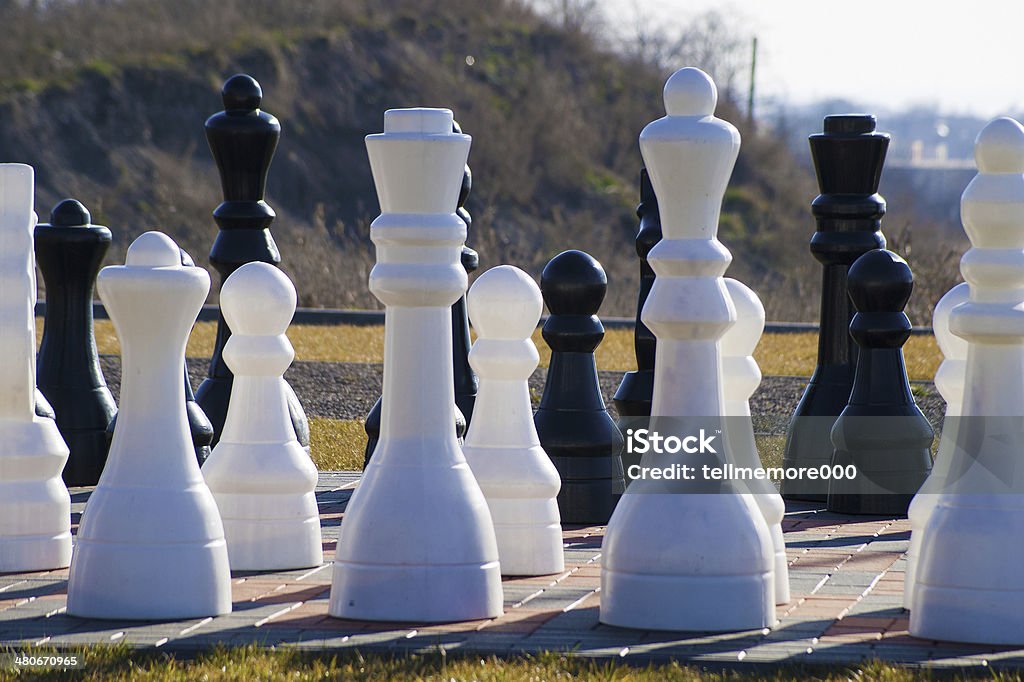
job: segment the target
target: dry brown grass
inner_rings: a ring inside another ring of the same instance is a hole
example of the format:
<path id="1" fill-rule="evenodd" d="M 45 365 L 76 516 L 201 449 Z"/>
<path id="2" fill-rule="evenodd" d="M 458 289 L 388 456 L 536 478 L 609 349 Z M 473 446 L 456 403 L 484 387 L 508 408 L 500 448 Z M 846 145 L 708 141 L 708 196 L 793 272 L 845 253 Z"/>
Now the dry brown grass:
<path id="1" fill-rule="evenodd" d="M 307 361 L 380 363 L 383 357 L 383 326 L 348 326 L 293 325 L 287 333 L 296 351 L 296 359 Z M 813 333 L 764 334 L 754 354 L 765 376 L 809 376 L 814 368 L 817 350 L 817 335 Z M 597 351 L 598 367 L 604 370 L 628 371 L 636 368 L 632 330 L 612 329 L 607 331 L 604 341 Z M 912 336 L 904 348 L 908 375 L 915 380 L 931 380 L 942 358 L 934 339 L 931 335 Z M 189 357 L 209 357 L 213 349 L 216 332 L 216 322 L 198 322 L 192 331 L 187 350 Z M 105 354 L 117 354 L 121 351 L 110 320 L 97 320 L 95 324 L 98 352 Z M 547 367 L 551 352 L 538 330 L 532 335 L 541 357 L 541 367 Z M 37 318 L 37 337 L 42 331 L 42 320 Z"/>
<path id="2" fill-rule="evenodd" d="M 310 421 L 310 448 L 311 456 L 318 470 L 324 471 L 343 470 L 359 470 L 363 469 L 364 455 L 367 439 L 362 420 L 339 420 L 313 417 Z"/>

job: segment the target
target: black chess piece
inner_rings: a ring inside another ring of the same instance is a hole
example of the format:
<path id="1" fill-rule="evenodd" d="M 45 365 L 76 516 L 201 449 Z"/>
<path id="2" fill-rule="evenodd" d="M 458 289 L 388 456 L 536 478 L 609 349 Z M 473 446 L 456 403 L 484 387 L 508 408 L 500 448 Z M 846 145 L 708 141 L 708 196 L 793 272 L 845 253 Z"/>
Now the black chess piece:
<path id="1" fill-rule="evenodd" d="M 848 292 L 856 310 L 849 331 L 859 348 L 852 392 L 848 404 L 836 421 L 830 437 L 835 448 L 832 460 L 833 468 L 854 466 L 857 476 L 831 477 L 828 482 L 827 508 L 836 513 L 906 516 L 912 498 L 929 474 L 932 464 L 930 449 L 933 439 L 933 428 L 916 404 L 909 385 L 902 349 L 911 332 L 911 322 L 903 312 L 913 290 L 913 275 L 907 263 L 895 253 L 882 249 L 863 254 L 848 270 Z"/>
<path id="2" fill-rule="evenodd" d="M 478 380 L 469 363 L 468 356 L 472 345 L 465 292 L 451 308 L 453 347 L 453 374 L 454 378 L 456 434 L 461 441 L 464 437 L 471 419 L 479 384 Z M 364 467 L 369 465 L 380 434 L 382 400 L 379 396 L 366 418 L 364 427 L 367 437 L 364 459 Z M 456 212 L 469 229 L 473 218 L 464 206 L 472 187 L 472 175 L 468 163 L 465 169 Z M 461 263 L 468 276 L 479 268 L 479 255 L 474 249 L 464 245 L 461 254 Z M 463 133 L 458 123 L 453 122 L 453 132 Z"/>
<path id="3" fill-rule="evenodd" d="M 192 443 L 199 466 L 203 465 L 212 452 L 211 444 L 214 437 L 214 429 L 208 418 L 195 399 L 186 363 L 184 370 L 184 385 L 186 412 Z M 195 265 L 194 261 L 186 251 L 179 248 L 182 266 L 191 267 Z M 108 446 L 112 439 L 116 424 L 116 414 L 111 420 L 106 430 L 106 435 Z"/>
<path id="4" fill-rule="evenodd" d="M 656 342 L 654 334 L 641 320 L 642 311 L 656 276 L 647 259 L 649 252 L 662 238 L 659 208 L 646 169 L 642 169 L 640 176 L 640 203 L 635 211 L 640 221 L 635 243 L 636 252 L 640 260 L 640 284 L 634 335 L 635 356 L 637 361 L 637 370 L 626 372 L 613 398 L 619 416 L 618 427 L 624 434 L 628 428 L 645 428 L 646 418 L 650 417 L 653 394 Z M 623 451 L 622 458 L 624 470 L 633 464 L 639 464 L 641 458 Z"/>
<path id="5" fill-rule="evenodd" d="M 108 448 L 105 431 L 117 408 L 101 371 L 94 334 L 93 297 L 95 280 L 112 238 L 108 227 L 91 224 L 91 215 L 84 205 L 73 199 L 66 199 L 55 206 L 50 215 L 50 222 L 37 225 L 34 234 L 36 260 L 46 286 L 46 303 L 44 329 L 37 359 L 37 383 L 39 392 L 51 407 L 58 428 L 70 451 L 62 476 L 68 486 L 91 486 L 97 483 L 107 458 Z M 37 410 L 46 411 L 46 405 L 37 403 Z"/>
<path id="6" fill-rule="evenodd" d="M 471 421 L 479 384 L 478 379 L 469 363 L 468 357 L 472 344 L 465 292 L 452 307 L 453 358 L 455 401 L 458 408 L 465 420 L 467 430 Z M 472 218 L 465 205 L 472 188 L 472 174 L 468 163 L 465 168 L 456 212 L 465 223 L 468 230 L 472 225 Z M 461 255 L 461 264 L 469 276 L 479 268 L 479 254 L 474 250 L 464 244 Z M 457 122 L 452 127 L 457 134 L 463 132 Z"/>
<path id="7" fill-rule="evenodd" d="M 222 283 L 239 267 L 249 262 L 258 261 L 278 265 L 282 259 L 269 229 L 277 214 L 264 200 L 268 171 L 281 134 L 280 124 L 274 116 L 260 109 L 262 90 L 256 80 L 247 75 L 239 74 L 227 79 L 222 88 L 223 111 L 213 115 L 205 123 L 206 137 L 219 172 L 224 200 L 213 212 L 219 231 L 210 252 L 210 262 L 219 273 Z M 233 375 L 222 357 L 223 348 L 232 332 L 220 314 L 215 345 L 208 376 L 201 384 L 195 394 L 196 401 L 214 427 L 214 446 L 223 428 L 230 398 Z M 309 428 L 307 418 L 293 390 L 286 382 L 286 392 L 291 419 L 298 440 L 305 448 L 309 448 Z"/>
<path id="8" fill-rule="evenodd" d="M 621 457 L 625 439 L 608 413 L 601 394 L 594 352 L 604 338 L 604 327 L 596 315 L 607 291 L 607 277 L 600 263 L 584 252 L 571 250 L 557 255 L 543 268 L 540 289 L 550 314 L 542 328 L 543 338 L 552 351 L 544 392 L 534 419 L 540 442 L 561 476 L 562 485 L 557 499 L 562 523 L 602 524 L 607 522 L 625 485 Z"/>
<path id="9" fill-rule="evenodd" d="M 830 434 L 835 421 L 846 405 L 852 388 L 858 349 L 849 337 L 849 327 L 854 311 L 847 293 L 847 271 L 854 261 L 866 252 L 885 247 L 885 239 L 880 230 L 880 221 L 885 212 L 885 200 L 877 192 L 882 169 L 890 139 L 887 134 L 876 132 L 874 115 L 855 114 L 830 116 L 824 119 L 824 133 L 811 135 L 809 140 L 820 192 L 811 204 L 817 227 L 810 243 L 810 251 L 823 267 L 822 292 L 817 366 L 790 423 L 783 461 L 785 468 L 814 468 L 830 463 L 832 450 Z M 804 478 L 783 479 L 780 490 L 785 498 L 824 502 L 827 496 L 827 481 Z"/>

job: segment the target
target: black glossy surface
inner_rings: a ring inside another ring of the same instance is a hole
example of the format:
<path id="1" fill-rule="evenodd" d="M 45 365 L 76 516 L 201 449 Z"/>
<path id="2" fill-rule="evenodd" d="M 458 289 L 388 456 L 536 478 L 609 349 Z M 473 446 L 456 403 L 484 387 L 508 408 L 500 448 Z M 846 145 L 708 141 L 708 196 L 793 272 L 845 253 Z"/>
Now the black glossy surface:
<path id="1" fill-rule="evenodd" d="M 634 244 L 640 261 L 640 281 L 634 337 L 635 356 L 637 361 L 637 370 L 626 372 L 613 398 L 620 419 L 619 423 L 620 431 L 625 429 L 624 423 L 629 417 L 650 417 L 653 394 L 656 342 L 653 332 L 643 324 L 641 317 L 643 308 L 655 279 L 655 274 L 647 259 L 649 252 L 662 239 L 662 232 L 658 204 L 646 169 L 642 169 L 640 176 L 640 202 L 636 210 L 639 221 L 639 229 Z M 630 459 L 627 452 L 623 452 L 623 464 L 625 468 L 634 463 L 639 463 L 639 456 Z M 629 420 L 632 427 L 637 427 L 636 420 Z"/>
<path id="2" fill-rule="evenodd" d="M 818 356 L 815 371 L 796 409 L 789 429 L 783 464 L 787 467 L 816 467 L 830 462 L 832 449 L 830 435 L 832 425 L 845 406 L 852 390 L 857 351 L 848 331 L 854 310 L 847 293 L 847 271 L 856 259 L 870 250 L 884 248 L 885 240 L 880 230 L 880 221 L 885 212 L 885 201 L 877 192 L 889 140 L 889 135 L 875 132 L 875 117 L 865 114 L 825 117 L 824 133 L 811 135 L 809 140 L 820 192 L 811 204 L 817 227 L 810 243 L 811 254 L 823 265 Z M 788 499 L 826 501 L 827 481 L 783 480 L 780 491 Z"/>
<path id="3" fill-rule="evenodd" d="M 826 503 L 830 511 L 847 514 L 906 515 L 911 499 L 930 472 L 933 431 L 928 421 L 916 404 L 908 382 L 902 349 L 910 334 L 911 322 L 903 312 L 913 290 L 913 278 L 910 268 L 902 258 L 887 250 L 874 250 L 860 257 L 848 271 L 849 295 L 857 311 L 850 326 L 850 332 L 859 349 L 853 388 L 849 401 L 833 428 L 833 464 L 843 466 L 854 464 L 858 473 L 855 479 L 831 480 Z M 888 493 L 877 492 L 876 484 Z"/>
<path id="4" fill-rule="evenodd" d="M 550 261 L 542 271 L 541 290 L 550 314 L 542 329 L 544 339 L 552 350 L 543 396 L 534 418 L 541 444 L 559 472 L 562 482 L 558 503 L 562 523 L 602 524 L 607 522 L 624 487 L 621 453 L 624 443 L 622 435 L 607 411 L 601 395 L 594 352 L 604 338 L 604 328 L 596 315 L 607 291 L 607 278 L 601 265 L 586 253 L 574 250 L 561 253 Z"/>
<path id="5" fill-rule="evenodd" d="M 108 446 L 105 431 L 117 408 L 100 369 L 94 333 L 92 301 L 96 276 L 111 242 L 111 232 L 106 226 L 92 225 L 89 211 L 78 201 L 66 198 L 51 211 L 50 222 L 37 225 L 34 234 L 36 260 L 46 288 L 46 308 L 43 333 L 37 359 L 37 388 L 52 410 L 58 428 L 70 451 L 63 475 L 66 484 L 72 486 L 89 486 L 97 483 L 107 458 Z M 37 412 L 46 408 L 42 405 L 37 405 Z"/>
<path id="6" fill-rule="evenodd" d="M 240 266 L 255 260 L 279 265 L 281 257 L 269 228 L 276 215 L 264 199 L 268 171 L 281 134 L 280 124 L 274 116 L 260 110 L 262 91 L 258 83 L 248 75 L 238 74 L 228 79 L 221 90 L 224 111 L 212 115 L 205 123 L 206 137 L 219 172 L 224 200 L 213 212 L 219 231 L 210 252 L 210 262 L 220 275 L 221 283 Z M 217 337 L 208 375 L 196 391 L 196 401 L 209 419 L 214 429 L 213 446 L 217 442 L 226 418 L 233 377 L 221 354 L 231 332 L 222 315 L 218 319 Z M 309 444 L 308 422 L 294 391 L 286 384 L 286 393 L 292 422 L 299 442 L 306 448 Z"/>

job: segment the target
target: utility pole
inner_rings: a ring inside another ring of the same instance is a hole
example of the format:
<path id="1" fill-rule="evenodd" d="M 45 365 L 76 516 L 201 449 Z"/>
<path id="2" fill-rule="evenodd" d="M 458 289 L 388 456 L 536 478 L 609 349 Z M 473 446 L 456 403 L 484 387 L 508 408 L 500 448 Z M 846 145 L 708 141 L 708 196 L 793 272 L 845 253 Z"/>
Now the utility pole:
<path id="1" fill-rule="evenodd" d="M 749 127 L 753 130 L 755 125 L 754 112 L 755 84 L 757 56 L 757 38 L 755 35 L 752 40 L 752 47 L 750 73 L 748 100 L 748 121 Z"/>

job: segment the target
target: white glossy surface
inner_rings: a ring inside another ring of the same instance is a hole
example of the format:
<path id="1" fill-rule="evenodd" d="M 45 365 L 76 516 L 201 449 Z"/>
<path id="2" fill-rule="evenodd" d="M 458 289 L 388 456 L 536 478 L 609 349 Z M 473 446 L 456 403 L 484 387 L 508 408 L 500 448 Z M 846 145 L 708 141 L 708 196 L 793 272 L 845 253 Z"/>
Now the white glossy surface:
<path id="1" fill-rule="evenodd" d="M 235 376 L 222 437 L 201 470 L 221 513 L 232 570 L 281 570 L 317 566 L 323 561 L 320 521 L 315 492 L 318 474 L 315 466 L 296 438 L 289 411 L 283 374 L 294 358 L 294 351 L 285 333 L 295 311 L 296 295 L 293 284 L 283 272 L 268 263 L 254 262 L 241 266 L 224 282 L 220 298 L 223 315 L 233 333 L 224 350 L 224 359 Z"/>
<path id="2" fill-rule="evenodd" d="M 367 136 L 366 144 L 382 214 L 371 224 L 371 239 L 377 247 L 377 262 L 370 274 L 370 290 L 386 307 L 383 390 L 380 439 L 372 459 L 349 503 L 335 558 L 329 613 L 337 617 L 392 621 L 442 622 L 496 617 L 502 613 L 502 591 L 495 533 L 486 501 L 464 457 L 454 430 L 454 397 L 450 306 L 467 290 L 467 275 L 460 260 L 467 227 L 455 212 L 471 137 L 452 132 L 452 112 L 444 109 L 409 109 L 386 111 L 384 133 Z"/>
<path id="3" fill-rule="evenodd" d="M 722 360 L 723 392 L 726 420 L 726 435 L 729 440 L 729 461 L 736 466 L 754 471 L 763 468 L 754 436 L 749 400 L 760 384 L 762 375 L 753 354 L 764 330 L 765 322 L 765 310 L 757 294 L 743 283 L 731 278 L 725 278 L 726 289 L 736 309 L 737 321 L 722 337 L 719 344 Z M 785 502 L 772 482 L 766 479 L 752 479 L 745 482 L 769 528 L 774 552 L 773 567 L 776 605 L 788 603 L 790 599 L 789 577 L 785 543 L 781 522 L 785 514 Z"/>
<path id="4" fill-rule="evenodd" d="M 562 533 L 556 498 L 561 484 L 558 472 L 541 446 L 535 427 L 527 380 L 538 365 L 539 356 L 531 337 L 542 313 L 543 301 L 539 287 L 525 272 L 509 264 L 489 269 L 477 279 L 468 294 L 469 317 L 478 336 L 469 355 L 469 361 L 480 381 L 473 417 L 463 448 L 467 460 L 486 498 L 495 529 L 502 575 L 541 575 L 561 572 L 564 568 Z"/>
<path id="5" fill-rule="evenodd" d="M 988 123 L 975 143 L 975 157 L 979 171 L 962 195 L 961 216 L 972 247 L 961 260 L 961 272 L 970 286 L 970 298 L 951 310 L 950 331 L 969 342 L 961 416 L 951 463 L 947 484 L 923 530 L 913 592 L 910 625 L 911 635 L 928 639 L 997 644 L 1024 645 L 1024 547 L 1019 539 L 1024 536 L 1024 380 L 1024 228 L 1024 129 L 1013 119 L 1001 118 Z"/>
<path id="6" fill-rule="evenodd" d="M 35 571 L 67 567 L 71 558 L 70 497 L 61 477 L 69 452 L 53 420 L 35 415 L 36 363 L 35 320 L 36 285 L 33 234 L 37 219 L 34 210 L 34 172 L 31 166 L 20 164 L 0 164 L 0 326 L 0 450 L 0 573 Z"/>
<path id="7" fill-rule="evenodd" d="M 722 277 L 732 258 L 716 237 L 721 202 L 739 150 L 740 136 L 733 126 L 713 116 L 718 94 L 711 79 L 699 69 L 687 68 L 676 72 L 666 83 L 664 94 L 667 116 L 649 124 L 640 135 L 641 151 L 659 202 L 664 237 L 648 256 L 657 277 L 641 317 L 658 339 L 652 414 L 655 429 L 658 416 L 721 418 L 725 411 L 718 340 L 736 322 L 736 313 Z M 734 492 L 688 494 L 689 484 L 674 486 L 674 492 L 662 492 L 661 481 L 634 480 L 620 501 L 608 525 L 603 545 L 600 620 L 606 624 L 644 629 L 722 631 L 762 628 L 774 622 L 773 548 L 768 526 L 751 495 Z"/>
<path id="8" fill-rule="evenodd" d="M 945 417 L 940 442 L 931 473 L 911 502 L 908 513 L 912 528 L 910 543 L 906 556 L 907 561 L 904 585 L 903 607 L 910 610 L 916 577 L 917 558 L 920 552 L 922 533 L 938 501 L 939 493 L 944 489 L 954 457 L 957 419 L 960 415 L 963 397 L 968 344 L 965 340 L 953 334 L 949 327 L 950 316 L 953 308 L 969 299 L 969 285 L 965 282 L 955 286 L 946 293 L 935 306 L 932 325 L 937 344 L 944 357 L 933 378 L 936 388 L 946 403 Z"/>
<path id="9" fill-rule="evenodd" d="M 80 617 L 140 620 L 169 620 L 220 615 L 231 611 L 230 571 L 221 520 L 213 497 L 205 483 L 195 457 L 185 411 L 184 387 L 181 377 L 187 337 L 208 292 L 211 280 L 203 268 L 182 266 L 179 247 L 160 232 L 146 232 L 129 247 L 124 266 L 105 267 L 97 278 L 97 289 L 115 327 L 122 349 L 122 377 L 120 409 L 106 467 L 86 506 L 76 540 L 68 586 L 67 612 Z"/>

